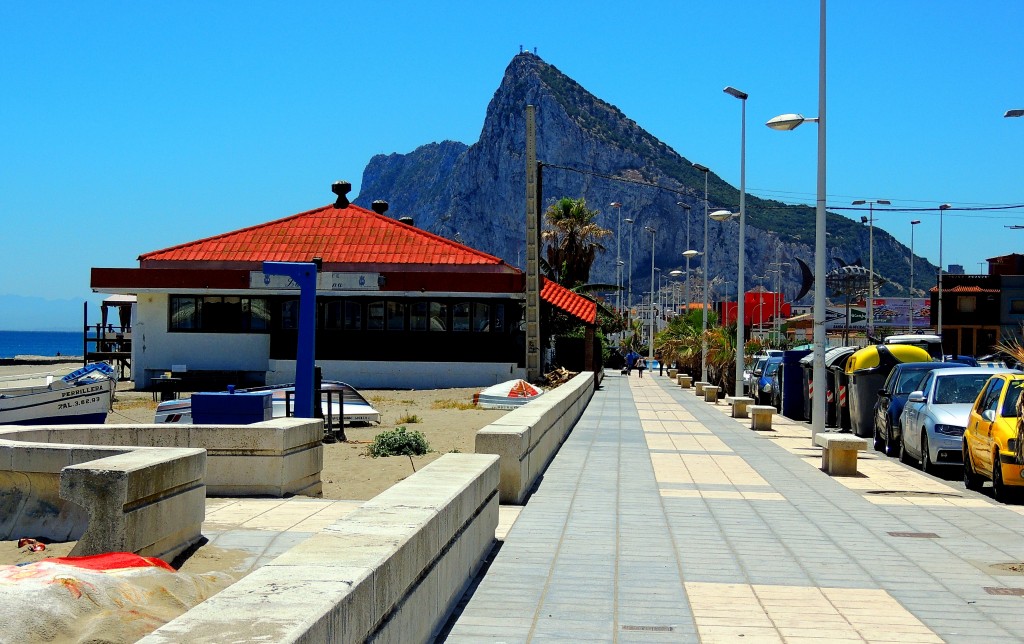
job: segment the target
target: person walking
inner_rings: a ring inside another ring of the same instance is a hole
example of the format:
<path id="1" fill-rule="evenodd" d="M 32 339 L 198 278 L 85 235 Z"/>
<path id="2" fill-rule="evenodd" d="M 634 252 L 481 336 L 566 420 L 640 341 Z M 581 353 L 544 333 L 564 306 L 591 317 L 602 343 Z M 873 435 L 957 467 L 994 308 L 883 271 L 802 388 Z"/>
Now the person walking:
<path id="1" fill-rule="evenodd" d="M 627 376 L 631 375 L 632 369 L 636 367 L 636 363 L 640 357 L 636 352 L 631 349 L 626 356 Z"/>
<path id="2" fill-rule="evenodd" d="M 638 356 L 636 363 L 636 367 L 638 371 L 640 379 L 643 378 L 643 372 L 647 366 L 647 362 L 645 358 Z"/>

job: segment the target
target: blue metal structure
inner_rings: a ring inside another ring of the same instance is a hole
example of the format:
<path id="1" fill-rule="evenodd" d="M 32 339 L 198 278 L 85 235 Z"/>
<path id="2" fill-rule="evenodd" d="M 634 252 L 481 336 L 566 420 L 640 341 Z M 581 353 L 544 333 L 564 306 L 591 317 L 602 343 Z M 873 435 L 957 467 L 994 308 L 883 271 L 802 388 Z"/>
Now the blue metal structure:
<path id="1" fill-rule="evenodd" d="M 298 327 L 298 343 L 296 355 L 295 401 L 294 416 L 302 418 L 314 418 L 314 387 L 316 295 L 318 267 L 316 263 L 274 262 L 267 261 L 263 263 L 264 275 L 281 275 L 289 277 L 300 289 Z"/>

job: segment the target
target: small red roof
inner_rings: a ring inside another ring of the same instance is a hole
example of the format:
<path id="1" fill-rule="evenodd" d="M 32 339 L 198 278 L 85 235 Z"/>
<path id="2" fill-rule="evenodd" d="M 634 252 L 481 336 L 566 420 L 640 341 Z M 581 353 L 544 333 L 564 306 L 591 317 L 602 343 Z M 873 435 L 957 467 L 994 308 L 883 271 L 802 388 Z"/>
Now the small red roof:
<path id="1" fill-rule="evenodd" d="M 552 280 L 542 277 L 542 286 L 540 296 L 542 300 L 578 318 L 588 324 L 597 324 L 597 306 L 595 302 L 572 291 Z"/>
<path id="2" fill-rule="evenodd" d="M 281 219 L 143 254 L 138 258 L 143 265 L 153 262 L 226 262 L 248 264 L 266 261 L 306 262 L 320 256 L 325 266 L 332 264 L 449 265 L 504 265 L 501 259 L 355 205 L 339 208 L 329 205 Z"/>
<path id="3" fill-rule="evenodd" d="M 978 286 L 960 285 L 950 288 L 945 288 L 942 290 L 946 293 L 1000 293 L 999 289 L 986 289 Z M 930 289 L 933 292 L 937 292 L 938 288 L 939 287 L 935 286 Z"/>

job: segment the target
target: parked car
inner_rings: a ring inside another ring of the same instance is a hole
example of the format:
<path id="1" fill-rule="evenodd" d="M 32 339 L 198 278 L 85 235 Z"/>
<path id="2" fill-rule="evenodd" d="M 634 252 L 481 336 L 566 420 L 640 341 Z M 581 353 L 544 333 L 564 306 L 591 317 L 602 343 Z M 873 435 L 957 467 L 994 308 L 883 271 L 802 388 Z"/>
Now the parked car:
<path id="1" fill-rule="evenodd" d="M 967 366 L 953 362 L 911 362 L 897 364 L 889 374 L 882 388 L 878 391 L 878 395 L 874 409 L 874 448 L 890 456 L 898 456 L 900 441 L 900 418 L 909 394 L 920 389 L 919 385 L 927 373 L 931 370 Z"/>
<path id="2" fill-rule="evenodd" d="M 769 356 L 765 361 L 763 369 L 754 382 L 754 387 L 751 392 L 751 397 L 760 405 L 775 405 L 777 400 L 781 400 L 781 395 L 778 384 L 777 373 L 782 364 L 783 356 Z"/>
<path id="3" fill-rule="evenodd" d="M 935 465 L 962 464 L 962 437 L 968 422 L 970 411 L 983 387 L 990 377 L 999 373 L 1021 373 L 1016 371 L 976 367 L 962 367 L 929 371 L 921 383 L 921 389 L 910 392 L 901 419 L 901 461 L 908 462 L 912 459 L 919 461 L 923 470 L 927 472 L 933 470 Z"/>
<path id="4" fill-rule="evenodd" d="M 763 372 L 764 366 L 768 358 L 767 354 L 760 354 L 755 356 L 753 366 L 748 370 L 744 370 L 744 381 L 745 391 L 748 395 L 753 396 L 756 381 Z"/>
<path id="5" fill-rule="evenodd" d="M 1021 463 L 1017 460 L 1015 447 L 1019 439 L 1017 406 L 1024 386 L 1024 375 L 1000 374 L 990 378 L 972 408 L 963 440 L 964 482 L 968 490 L 979 490 L 986 478 L 992 481 L 994 499 L 1006 502 L 1013 491 L 1017 496 L 1024 487 Z"/>

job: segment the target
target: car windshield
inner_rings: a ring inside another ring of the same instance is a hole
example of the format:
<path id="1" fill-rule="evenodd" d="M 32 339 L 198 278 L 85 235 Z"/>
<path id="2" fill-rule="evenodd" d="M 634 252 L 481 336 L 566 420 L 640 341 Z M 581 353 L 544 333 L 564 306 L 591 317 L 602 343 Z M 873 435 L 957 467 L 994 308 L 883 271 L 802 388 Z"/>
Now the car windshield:
<path id="1" fill-rule="evenodd" d="M 777 370 L 780 363 L 772 363 L 766 364 L 763 375 L 768 376 L 772 376 Z"/>
<path id="2" fill-rule="evenodd" d="M 969 374 L 945 375 L 937 377 L 934 398 L 933 396 L 932 404 L 952 404 L 973 403 L 989 378 L 989 374 L 980 373 L 978 374 Z"/>
<path id="3" fill-rule="evenodd" d="M 898 394 L 906 395 L 918 389 L 927 371 L 925 370 L 907 370 L 900 373 L 895 393 Z"/>
<path id="4" fill-rule="evenodd" d="M 1024 388 L 1024 381 L 1020 380 L 1011 380 L 1009 384 L 1009 390 L 1005 396 L 1000 416 L 1007 418 L 1014 418 L 1018 416 L 1017 411 L 1018 402 L 1021 396 L 1022 388 Z"/>
<path id="5" fill-rule="evenodd" d="M 767 361 L 766 359 L 759 359 L 755 365 L 753 370 L 756 372 L 762 372 Z"/>

